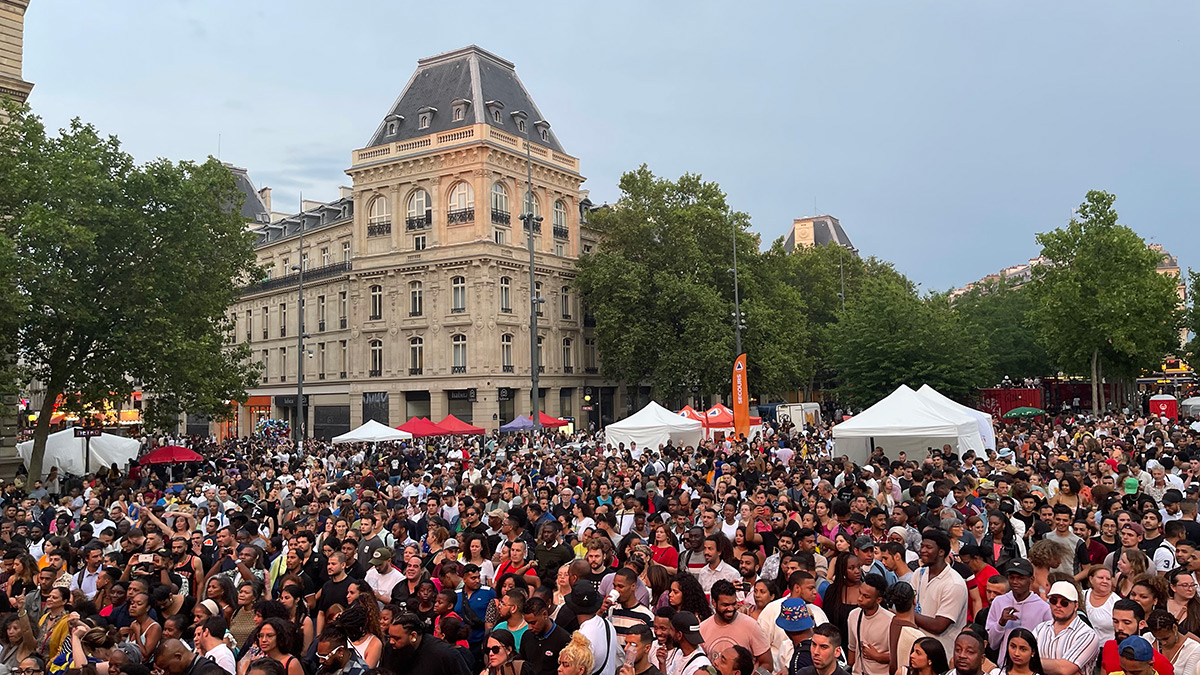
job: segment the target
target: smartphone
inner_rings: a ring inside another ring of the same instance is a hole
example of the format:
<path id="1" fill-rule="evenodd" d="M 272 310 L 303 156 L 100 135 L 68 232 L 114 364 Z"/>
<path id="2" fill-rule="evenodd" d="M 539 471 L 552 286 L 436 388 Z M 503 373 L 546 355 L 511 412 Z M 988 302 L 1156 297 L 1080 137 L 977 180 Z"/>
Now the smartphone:
<path id="1" fill-rule="evenodd" d="M 140 554 L 138 558 L 139 564 L 153 563 L 153 554 Z"/>

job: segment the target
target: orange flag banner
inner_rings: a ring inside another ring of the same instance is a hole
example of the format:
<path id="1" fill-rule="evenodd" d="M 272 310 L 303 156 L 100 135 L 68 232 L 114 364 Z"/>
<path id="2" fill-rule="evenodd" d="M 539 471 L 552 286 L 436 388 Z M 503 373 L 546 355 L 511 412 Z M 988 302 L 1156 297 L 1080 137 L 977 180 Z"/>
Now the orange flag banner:
<path id="1" fill-rule="evenodd" d="M 734 424 L 734 433 L 743 438 L 748 438 L 750 428 L 749 397 L 747 374 L 747 357 L 744 352 L 735 360 L 733 368 L 732 389 Z"/>

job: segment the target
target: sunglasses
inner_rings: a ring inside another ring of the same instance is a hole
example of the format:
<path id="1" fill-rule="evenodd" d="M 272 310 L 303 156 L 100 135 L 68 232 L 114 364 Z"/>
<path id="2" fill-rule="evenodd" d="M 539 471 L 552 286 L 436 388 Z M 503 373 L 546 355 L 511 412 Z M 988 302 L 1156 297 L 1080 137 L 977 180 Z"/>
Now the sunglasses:
<path id="1" fill-rule="evenodd" d="M 338 646 L 332 650 L 327 654 L 316 653 L 316 657 L 319 662 L 323 663 L 325 662 L 340 650 L 344 649 L 344 646 Z"/>
<path id="2" fill-rule="evenodd" d="M 1050 596 L 1047 600 L 1050 605 L 1055 606 L 1066 607 L 1070 605 L 1073 601 L 1067 599 L 1061 596 Z"/>
<path id="3" fill-rule="evenodd" d="M 496 655 L 500 654 L 504 647 L 498 646 L 490 646 L 487 650 L 489 654 Z"/>

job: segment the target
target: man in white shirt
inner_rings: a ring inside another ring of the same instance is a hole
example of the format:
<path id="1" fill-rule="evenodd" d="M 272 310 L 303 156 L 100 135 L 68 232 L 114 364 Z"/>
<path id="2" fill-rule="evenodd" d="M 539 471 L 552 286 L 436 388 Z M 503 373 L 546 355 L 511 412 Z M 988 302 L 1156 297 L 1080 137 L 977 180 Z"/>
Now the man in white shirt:
<path id="1" fill-rule="evenodd" d="M 578 631 L 589 640 L 594 658 L 593 675 L 614 675 L 624 655 L 623 644 L 618 638 L 613 624 L 599 614 L 603 601 L 600 594 L 589 581 L 581 579 L 575 583 L 570 594 L 565 597 L 565 611 L 571 611 L 575 613 L 579 621 Z"/>
<path id="2" fill-rule="evenodd" d="M 713 584 L 718 580 L 723 579 L 732 582 L 740 582 L 740 574 L 738 570 L 721 559 L 719 545 L 721 534 L 713 534 L 705 537 L 703 552 L 705 565 L 694 572 L 706 595 L 710 594 Z"/>
<path id="3" fill-rule="evenodd" d="M 404 580 L 403 574 L 392 565 L 393 551 L 386 546 L 375 549 L 370 559 L 371 568 L 365 573 L 365 580 L 372 589 L 377 599 L 384 604 L 390 603 L 392 591 L 399 582 Z"/>
<path id="4" fill-rule="evenodd" d="M 953 653 L 955 638 L 967 622 L 968 589 L 962 577 L 945 563 L 951 549 L 949 536 L 941 530 L 928 530 L 923 535 L 919 555 L 922 566 L 914 575 L 914 588 L 916 592 L 914 618 L 918 628 L 941 642 L 947 654 Z"/>
<path id="5" fill-rule="evenodd" d="M 205 620 L 196 627 L 194 640 L 197 653 L 210 659 L 231 675 L 235 674 L 237 670 L 235 658 L 225 641 L 227 626 L 226 620 L 222 616 L 218 615 Z"/>
<path id="6" fill-rule="evenodd" d="M 855 675 L 888 675 L 890 628 L 894 613 L 880 607 L 880 601 L 888 586 L 886 580 L 879 574 L 868 574 L 863 577 L 857 608 L 853 609 L 848 616 L 847 657 L 851 673 Z"/>

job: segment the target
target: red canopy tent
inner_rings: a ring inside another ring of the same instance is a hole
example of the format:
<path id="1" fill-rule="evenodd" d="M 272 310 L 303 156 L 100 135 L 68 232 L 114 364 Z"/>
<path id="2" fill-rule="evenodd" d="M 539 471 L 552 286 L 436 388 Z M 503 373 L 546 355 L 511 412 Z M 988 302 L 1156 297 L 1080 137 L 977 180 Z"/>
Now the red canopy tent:
<path id="1" fill-rule="evenodd" d="M 681 416 L 686 418 L 704 423 L 706 422 L 705 416 L 697 411 L 689 405 L 684 407 L 677 413 Z"/>
<path id="2" fill-rule="evenodd" d="M 708 410 L 704 415 L 703 423 L 709 427 L 733 427 L 733 411 L 725 405 L 718 403 Z M 749 420 L 751 426 L 761 425 L 761 417 L 757 417 L 751 416 Z"/>
<path id="3" fill-rule="evenodd" d="M 192 462 L 196 462 L 203 461 L 203 457 L 197 453 L 189 449 L 180 446 L 170 445 L 166 445 L 155 449 L 139 459 L 138 461 L 141 465 Z"/>
<path id="4" fill-rule="evenodd" d="M 564 420 L 552 417 L 543 412 L 539 411 L 539 419 L 540 425 L 544 428 L 557 428 L 566 426 L 570 423 Z"/>
<path id="5" fill-rule="evenodd" d="M 414 417 L 407 422 L 395 428 L 411 433 L 414 438 L 442 435 L 447 435 L 451 432 L 434 423 L 426 418 L 422 418 Z"/>
<path id="6" fill-rule="evenodd" d="M 459 419 L 452 415 L 448 415 L 436 425 L 445 430 L 445 433 L 456 435 L 484 434 L 485 430 L 481 428 L 473 426 Z"/>

